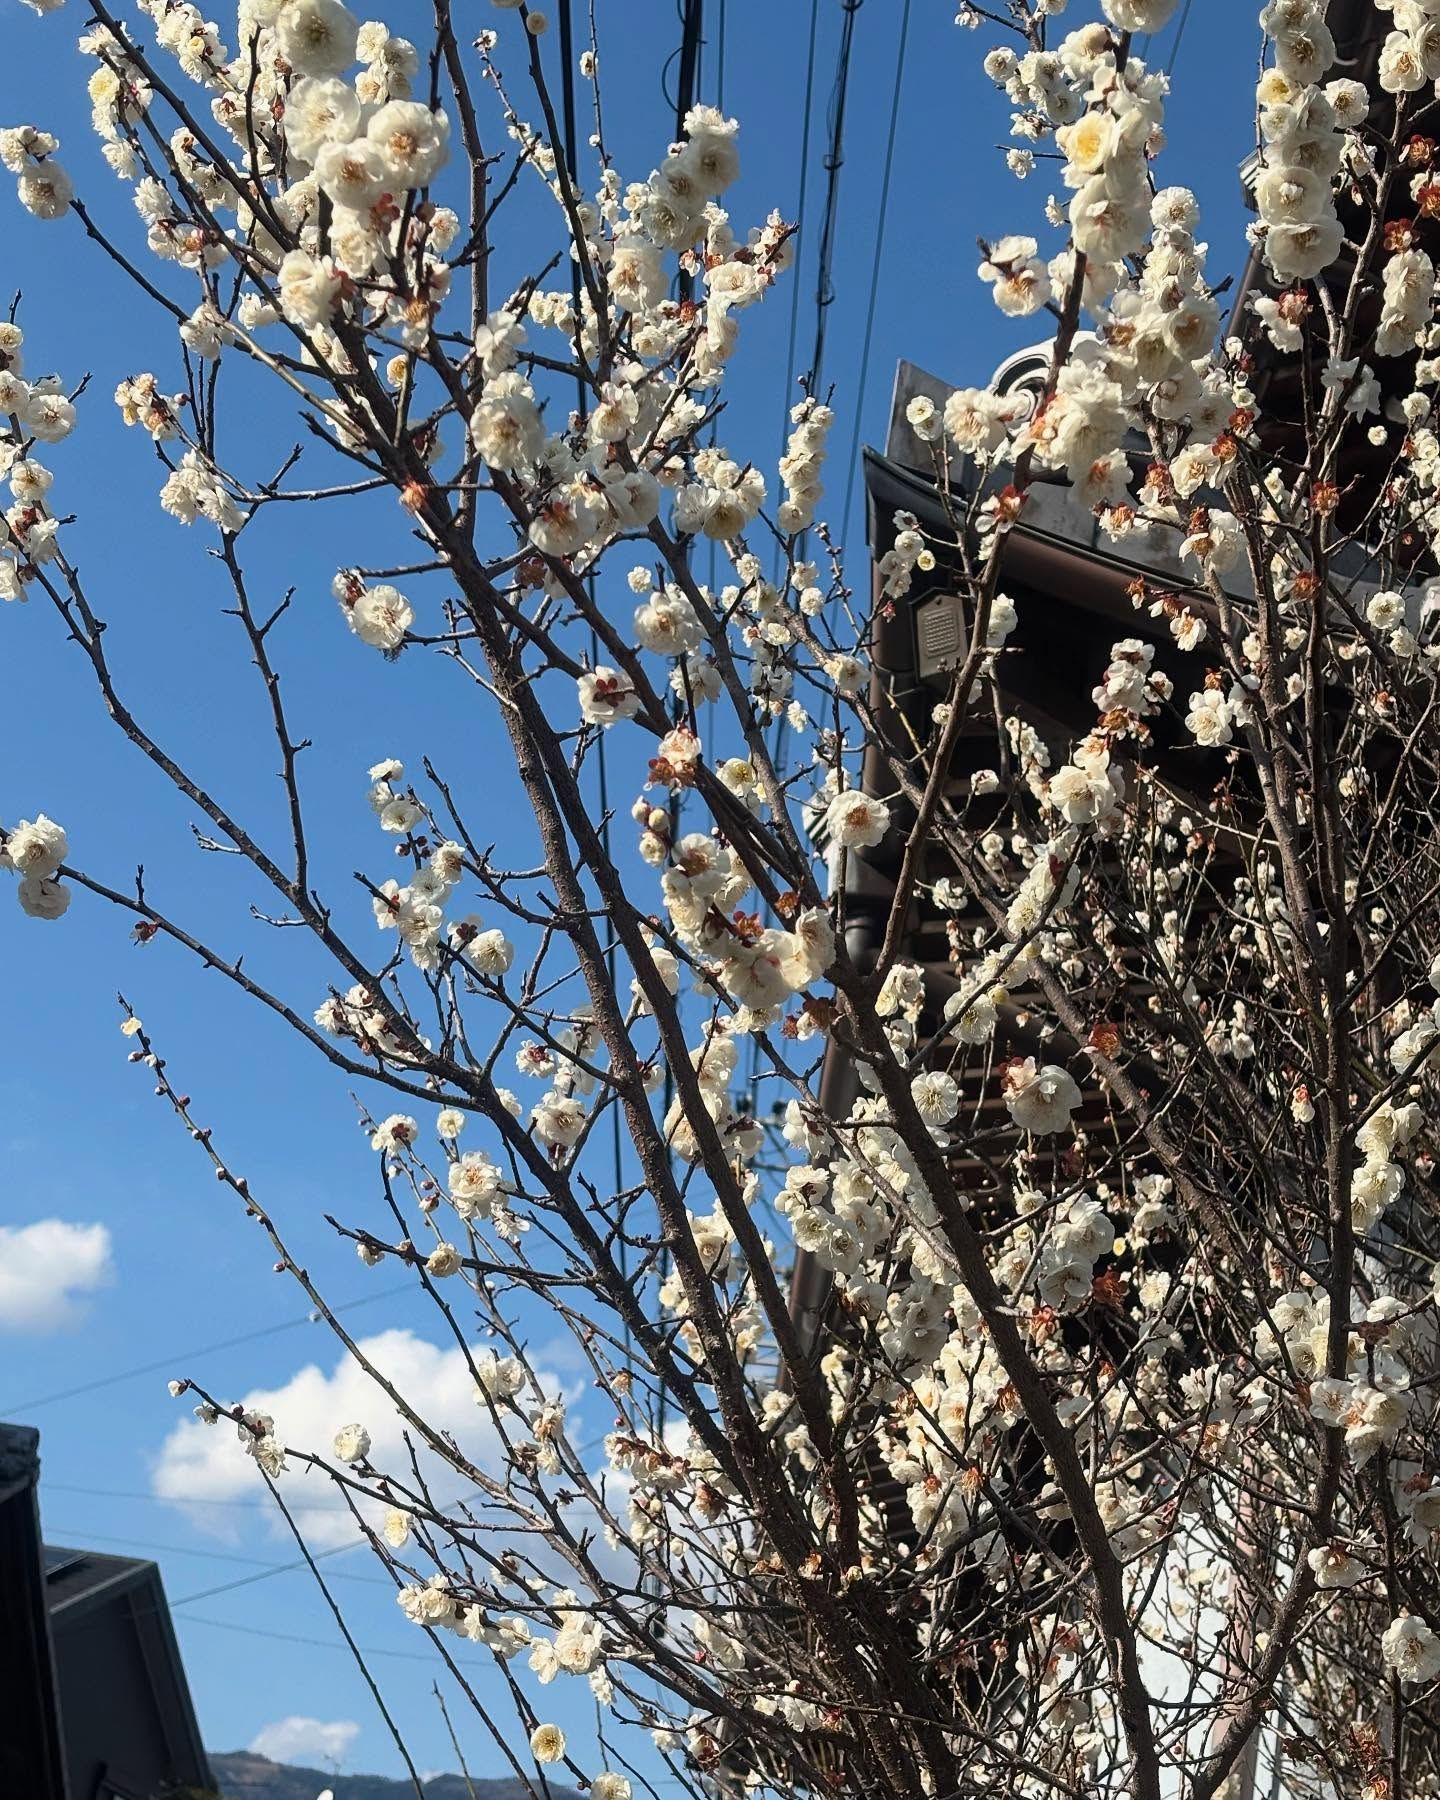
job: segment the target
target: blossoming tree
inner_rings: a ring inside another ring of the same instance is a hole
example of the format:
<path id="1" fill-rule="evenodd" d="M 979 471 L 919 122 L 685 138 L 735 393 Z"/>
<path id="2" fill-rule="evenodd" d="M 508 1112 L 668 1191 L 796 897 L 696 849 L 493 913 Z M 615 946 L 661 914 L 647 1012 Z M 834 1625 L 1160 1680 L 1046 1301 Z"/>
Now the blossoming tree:
<path id="1" fill-rule="evenodd" d="M 271 723 L 288 824 L 276 842 L 166 748 L 165 694 L 128 691 L 110 655 L 126 624 L 67 554 L 65 482 L 49 453 L 98 402 L 24 373 L 44 321 L 0 324 L 4 598 L 54 612 L 115 723 L 251 874 L 254 921 L 200 920 L 89 862 L 42 812 L 0 833 L 24 912 L 58 921 L 78 894 L 229 981 L 373 1098 L 374 1199 L 332 1224 L 367 1266 L 398 1266 L 468 1359 L 479 1409 L 469 1445 L 375 1369 L 376 1405 L 399 1410 L 417 1456 L 382 1467 L 363 1421 L 316 1445 L 219 1394 L 196 1393 L 204 1420 L 231 1422 L 281 1504 L 298 1465 L 335 1482 L 439 1657 L 466 1638 L 517 1674 L 469 1697 L 499 1741 L 522 1744 L 492 1699 L 512 1695 L 533 1758 L 606 1800 L 631 1792 L 626 1726 L 648 1731 L 682 1782 L 849 1793 L 1212 1796 L 1246 1780 L 1259 1744 L 1292 1794 L 1436 1792 L 1440 1777 L 1434 1058 L 1440 1053 L 1439 642 L 1419 597 L 1437 530 L 1435 268 L 1422 243 L 1440 202 L 1427 118 L 1440 72 L 1440 5 L 1396 0 L 1372 85 L 1339 75 L 1322 0 L 1271 0 L 1262 16 L 1254 238 L 1265 276 L 1225 326 L 1187 189 L 1157 180 L 1166 83 L 1136 52 L 1175 0 L 1111 0 L 1066 31 L 1060 0 L 961 6 L 1026 141 L 1056 158 L 1069 199 L 986 250 L 979 273 L 1007 314 L 1051 314 L 1054 343 L 1038 395 L 973 388 L 910 406 L 948 529 L 901 518 L 869 593 L 822 523 L 827 397 L 803 394 L 779 469 L 728 436 L 720 402 L 747 311 L 784 280 L 793 227 L 730 220 L 738 126 L 700 105 L 648 173 L 611 165 L 596 85 L 587 146 L 563 139 L 543 15 L 516 4 L 475 39 L 443 0 L 418 46 L 328 0 L 245 0 L 223 28 L 185 0 L 96 1 L 80 46 L 106 162 L 133 190 L 140 226 L 111 234 L 75 190 L 41 121 L 0 132 L 21 205 L 72 230 L 175 324 L 175 366 L 124 380 L 115 401 L 164 462 L 159 508 L 207 540 Z M 356 821 L 364 864 L 389 841 L 404 875 L 324 888 L 305 812 L 305 736 L 282 687 L 287 610 L 256 598 L 248 552 L 302 500 L 389 508 L 414 548 L 392 568 L 341 567 L 333 585 L 344 626 L 385 658 L 442 658 L 507 739 L 532 816 L 492 844 L 483 801 L 445 768 L 377 761 Z M 1068 743 L 1008 707 L 1006 554 L 1040 482 L 1063 482 L 1116 547 L 1167 543 L 1179 573 L 1132 589 L 1143 631 L 1096 652 L 1093 730 Z M 964 641 L 937 704 L 899 738 L 872 634 L 939 565 L 963 604 Z M 132 1054 L 354 1357 L 365 1357 L 131 1013 Z M 611 1427 L 601 1460 L 584 1453 L 522 1323 L 540 1305 L 573 1333 Z M 303 448 L 276 470 L 221 456 L 219 362 L 245 368 L 247 403 L 304 420 Z M 612 1714 L 610 1768 L 577 1761 L 520 1669 L 583 1681 Z M 554 236 L 522 286 L 496 291 L 491 254 L 523 183 L 545 196 Z M 846 870 L 888 844 L 895 865 L 880 942 L 861 954 L 846 926 Z M 630 743 L 649 767 L 626 832 L 589 802 L 600 746 Z M 239 929 L 304 937 L 307 991 L 269 987 L 234 946 Z M 950 919 L 945 992 L 905 952 L 921 904 Z M 824 1305 L 802 1319 L 786 1289 L 796 1259 L 823 1276 Z M 990 766 L 954 781 L 956 744 L 990 730 Z"/>

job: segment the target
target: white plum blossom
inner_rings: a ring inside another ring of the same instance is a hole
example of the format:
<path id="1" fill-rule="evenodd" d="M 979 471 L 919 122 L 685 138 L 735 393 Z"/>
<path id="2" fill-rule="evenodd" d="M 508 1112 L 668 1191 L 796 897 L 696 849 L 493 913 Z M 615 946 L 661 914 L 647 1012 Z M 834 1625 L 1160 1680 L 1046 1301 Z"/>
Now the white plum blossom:
<path id="1" fill-rule="evenodd" d="M 569 1149 L 577 1142 L 588 1121 L 583 1104 L 573 1096 L 550 1091 L 532 1111 L 532 1123 L 537 1135 L 545 1144 L 558 1149 Z"/>
<path id="2" fill-rule="evenodd" d="M 344 279 L 331 256 L 316 257 L 303 250 L 293 250 L 287 253 L 280 266 L 277 281 L 281 310 L 290 323 L 303 327 L 315 327 L 329 322 L 340 300 Z"/>
<path id="3" fill-rule="evenodd" d="M 890 826 L 890 814 L 887 805 L 857 789 L 846 789 L 832 800 L 825 815 L 825 828 L 832 842 L 844 849 L 872 848 L 881 842 Z"/>
<path id="4" fill-rule="evenodd" d="M 334 1452 L 338 1460 L 352 1464 L 362 1462 L 369 1456 L 372 1445 L 371 1435 L 364 1425 L 350 1424 L 340 1428 L 335 1435 Z"/>
<path id="5" fill-rule="evenodd" d="M 1190 696 L 1190 707 L 1184 723 L 1202 748 L 1217 748 L 1229 744 L 1233 738 L 1234 714 L 1224 694 L 1217 689 L 1209 688 Z"/>
<path id="6" fill-rule="evenodd" d="M 26 875 L 19 883 L 16 892 L 21 910 L 28 916 L 46 921 L 53 921 L 65 915 L 71 903 L 72 891 L 65 882 L 49 877 Z"/>
<path id="7" fill-rule="evenodd" d="M 959 1089 L 953 1078 L 941 1071 L 930 1071 L 916 1077 L 912 1083 L 912 1097 L 921 1116 L 930 1126 L 945 1126 L 954 1118 L 959 1106 Z"/>
<path id="8" fill-rule="evenodd" d="M 187 450 L 161 489 L 160 502 L 163 509 L 187 526 L 204 517 L 224 533 L 238 532 L 246 516 L 215 471 L 195 451 Z"/>
<path id="9" fill-rule="evenodd" d="M 459 1273 L 464 1263 L 460 1252 L 455 1246 L 442 1241 L 431 1250 L 425 1259 L 425 1269 L 432 1277 L 444 1279 Z"/>
<path id="10" fill-rule="evenodd" d="M 1316 1547 L 1308 1553 L 1307 1561 L 1315 1578 L 1316 1586 L 1321 1589 L 1347 1589 L 1364 1579 L 1368 1573 L 1365 1563 L 1339 1545 L 1332 1543 Z"/>
<path id="11" fill-rule="evenodd" d="M 511 472 L 539 459 L 544 446 L 544 425 L 529 383 L 514 370 L 503 370 L 488 381 L 481 398 L 471 414 L 470 433 L 477 450 L 489 467 Z"/>
<path id="12" fill-rule="evenodd" d="M 1042 308 L 1051 296 L 1051 282 L 1045 263 L 1039 258 L 1037 241 L 1032 237 L 1012 236 L 1001 240 L 991 247 L 979 270 L 981 279 L 991 284 L 996 304 L 1003 313 L 1013 317 L 1026 317 Z"/>
<path id="13" fill-rule="evenodd" d="M 551 1764 L 561 1761 L 565 1757 L 566 1741 L 565 1733 L 559 1726 L 549 1723 L 542 1723 L 532 1732 L 529 1740 L 532 1753 L 538 1763 Z"/>
<path id="14" fill-rule="evenodd" d="M 1002 1091 L 1006 1105 L 1014 1122 L 1023 1130 L 1039 1134 L 1060 1132 L 1070 1129 L 1071 1115 L 1081 1104 L 1080 1090 L 1072 1077 L 1061 1067 L 1051 1064 L 1038 1066 L 1034 1057 L 1014 1060 L 1002 1071 Z"/>
<path id="15" fill-rule="evenodd" d="M 41 812 L 33 822 L 24 819 L 8 831 L 0 826 L 0 865 L 12 869 L 24 877 L 40 880 L 52 879 L 69 854 L 68 838 L 64 828 Z"/>
<path id="16" fill-rule="evenodd" d="M 615 669 L 601 665 L 579 678 L 578 685 L 581 714 L 587 723 L 605 726 L 636 717 L 640 706 L 640 695 Z"/>
<path id="17" fill-rule="evenodd" d="M 383 1154 L 402 1150 L 414 1144 L 418 1136 L 419 1128 L 414 1118 L 407 1115 L 391 1114 L 376 1127 L 371 1139 L 371 1148 Z"/>
<path id="18" fill-rule="evenodd" d="M 358 23 L 340 0 L 289 0 L 281 9 L 275 25 L 277 47 L 291 67 L 304 76 L 334 76 L 355 62 Z"/>
<path id="19" fill-rule="evenodd" d="M 464 1218 L 487 1215 L 501 1186 L 500 1170 L 481 1152 L 467 1152 L 450 1165 L 448 1176 L 449 1194 L 457 1212 Z"/>
<path id="20" fill-rule="evenodd" d="M 427 186 L 447 161 L 449 142 L 449 122 L 445 113 L 415 101 L 396 98 L 379 107 L 366 124 L 366 138 L 378 154 L 387 179 L 400 191 Z"/>
<path id="21" fill-rule="evenodd" d="M 308 76 L 293 82 L 285 99 L 283 117 L 286 140 L 294 154 L 313 164 L 327 143 L 344 143 L 352 140 L 360 121 L 360 103 L 349 83 L 334 76 L 320 78 Z"/>
<path id="22" fill-rule="evenodd" d="M 1413 1683 L 1426 1683 L 1440 1673 L 1440 1639 L 1421 1619 L 1406 1614 L 1395 1618 L 1385 1630 L 1382 1647 L 1386 1664 L 1398 1674 L 1402 1681 Z"/>
<path id="23" fill-rule="evenodd" d="M 351 629 L 362 642 L 391 655 L 399 652 L 414 621 L 414 611 L 409 601 L 392 584 L 384 583 L 368 586 L 353 574 L 343 572 L 334 579 L 333 590 Z"/>
<path id="24" fill-rule="evenodd" d="M 64 167 L 48 159 L 25 169 L 19 176 L 16 184 L 18 197 L 23 207 L 34 216 L 42 220 L 51 221 L 61 218 L 69 211 L 74 195 L 73 184 Z"/>

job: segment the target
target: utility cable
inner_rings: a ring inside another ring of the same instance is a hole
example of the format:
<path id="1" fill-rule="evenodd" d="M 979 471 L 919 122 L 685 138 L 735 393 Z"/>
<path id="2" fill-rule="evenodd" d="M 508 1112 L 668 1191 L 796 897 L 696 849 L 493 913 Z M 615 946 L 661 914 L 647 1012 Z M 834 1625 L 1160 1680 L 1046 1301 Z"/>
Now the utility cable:
<path id="1" fill-rule="evenodd" d="M 850 516 L 858 472 L 857 462 L 867 386 L 882 265 L 911 12 L 911 0 L 904 0 L 887 137 L 860 368 L 853 409 L 853 428 L 845 467 L 846 493 L 840 537 L 841 544 L 848 549 Z"/>
<path id="2" fill-rule="evenodd" d="M 797 232 L 792 251 L 793 274 L 785 383 L 782 395 L 782 413 L 777 463 L 784 454 L 788 437 L 789 415 L 793 398 L 801 287 L 800 276 L 810 155 L 810 144 L 819 0 L 811 0 L 806 71 L 806 82 L 802 116 L 800 181 L 797 202 Z"/>
<path id="3" fill-rule="evenodd" d="M 265 1573 L 279 1573 L 294 1567 L 236 1553 L 100 1533 L 85 1527 L 74 1530 L 60 1526 L 50 1526 L 46 1532 L 47 1540 L 64 1547 L 84 1550 L 110 1544 L 124 1549 L 153 1551 L 167 1555 L 177 1555 L 250 1566 Z M 380 1577 L 336 1570 L 331 1578 L 393 1588 L 393 1584 Z M 94 1543 L 84 1543 L 80 1539 L 91 1539 Z"/>
<path id="4" fill-rule="evenodd" d="M 6 1404 L 0 1411 L 8 1415 L 17 1415 L 99 1390 L 143 1375 L 180 1368 L 188 1361 L 237 1347 L 305 1325 L 319 1322 L 321 1314 L 310 1313 L 199 1347 L 177 1352 L 162 1358 L 26 1401 Z M 347 1312 L 411 1290 L 408 1283 L 362 1296 L 331 1308 L 334 1313 Z"/>
<path id="5" fill-rule="evenodd" d="M 281 1563 L 271 1564 L 250 1574 L 183 1596 L 171 1602 L 173 1608 L 213 1597 L 270 1579 L 277 1575 L 307 1568 L 307 1560 L 303 1557 Z M 358 1537 L 353 1541 L 311 1553 L 311 1559 L 317 1562 L 367 1546 L 367 1540 Z"/>
<path id="6" fill-rule="evenodd" d="M 179 1623 L 213 1627 L 259 1638 L 301 1646 L 353 1653 L 344 1643 L 187 1613 L 181 1616 Z M 378 1657 L 434 1663 L 434 1656 L 424 1652 L 361 1646 L 361 1653 L 367 1657 Z"/>
<path id="7" fill-rule="evenodd" d="M 1167 78 L 1173 74 L 1176 65 L 1187 24 L 1192 10 L 1193 0 L 1186 0 L 1166 69 Z"/>
<path id="8" fill-rule="evenodd" d="M 811 389 L 818 395 L 822 373 L 829 308 L 834 300 L 832 266 L 838 210 L 839 178 L 843 162 L 844 128 L 856 15 L 864 0 L 842 0 L 844 13 L 835 79 L 828 111 L 829 146 L 823 166 L 827 173 L 826 203 L 820 242 L 816 292 L 817 325 L 810 365 Z"/>

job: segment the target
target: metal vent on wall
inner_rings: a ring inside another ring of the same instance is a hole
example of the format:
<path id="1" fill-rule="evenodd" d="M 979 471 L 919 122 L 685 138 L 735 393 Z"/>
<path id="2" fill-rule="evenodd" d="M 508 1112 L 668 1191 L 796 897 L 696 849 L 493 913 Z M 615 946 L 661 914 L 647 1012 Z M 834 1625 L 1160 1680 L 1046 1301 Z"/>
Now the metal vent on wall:
<path id="1" fill-rule="evenodd" d="M 918 672 L 922 680 L 953 669 L 961 661 L 966 642 L 962 601 L 956 595 L 939 595 L 923 603 L 916 611 L 917 653 Z"/>

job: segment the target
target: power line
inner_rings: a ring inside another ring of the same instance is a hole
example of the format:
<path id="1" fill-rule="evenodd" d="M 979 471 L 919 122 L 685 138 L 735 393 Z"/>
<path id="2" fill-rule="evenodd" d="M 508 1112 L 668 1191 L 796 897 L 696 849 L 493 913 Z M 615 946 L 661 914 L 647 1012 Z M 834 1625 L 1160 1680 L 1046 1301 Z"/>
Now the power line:
<path id="1" fill-rule="evenodd" d="M 577 207 L 580 203 L 577 174 L 577 135 L 572 13 L 571 0 L 561 0 L 559 18 L 564 143 L 563 158 L 572 197 Z M 575 323 L 577 358 L 576 374 L 579 418 L 583 427 L 588 411 L 588 396 L 585 377 L 578 350 L 581 332 L 582 307 L 581 302 L 581 246 L 577 244 L 572 258 L 571 277 L 572 306 Z"/>
<path id="2" fill-rule="evenodd" d="M 235 1553 L 95 1532 L 86 1527 L 75 1530 L 61 1526 L 47 1527 L 47 1537 L 66 1546 L 81 1550 L 106 1544 L 133 1549 L 246 1565 L 272 1573 L 278 1573 L 293 1566 Z M 387 1587 L 393 1586 L 381 1577 L 337 1570 L 331 1578 Z"/>
<path id="3" fill-rule="evenodd" d="M 1173 73 L 1187 22 L 1192 8 L 1193 0 L 1185 0 L 1183 11 L 1179 20 L 1165 72 L 1167 77 Z M 1139 47 L 1148 59 L 1155 43 L 1155 33 L 1145 33 Z"/>
<path id="4" fill-rule="evenodd" d="M 255 1637 L 304 1646 L 351 1653 L 348 1646 L 343 1643 L 186 1613 L 178 1622 L 217 1628 Z M 394 1659 L 433 1662 L 435 1657 L 424 1652 L 360 1646 L 361 1653 L 367 1657 L 383 1656 Z"/>
<path id="5" fill-rule="evenodd" d="M 807 391 L 819 397 L 828 308 L 834 297 L 831 275 L 838 208 L 839 173 L 843 160 L 844 117 L 856 12 L 864 0 L 842 0 L 844 16 L 828 113 L 828 148 L 823 164 L 828 177 L 817 259 L 816 292 L 816 335 L 806 382 Z M 818 3 L 812 0 L 807 59 L 807 79 L 802 123 L 801 168 L 799 207 L 802 224 L 808 175 Z M 784 457 L 792 401 L 800 283 L 799 255 L 797 246 L 787 361 L 787 376 L 782 401 L 780 456 Z M 757 1086 L 760 1058 L 758 1040 L 751 1036 L 746 1080 L 752 1096 Z M 771 758 L 773 766 L 780 768 L 786 728 L 786 714 L 782 710 L 776 722 Z M 777 542 L 774 567 L 777 586 L 782 583 Z M 806 534 L 800 534 L 801 548 Z"/>
<path id="6" fill-rule="evenodd" d="M 572 8 L 571 0 L 560 0 L 560 43 L 562 62 L 562 97 L 565 141 L 564 160 L 573 196 L 579 204 L 578 159 L 579 155 Z M 606 733 L 600 732 L 596 748 L 598 817 L 601 842 L 606 861 L 613 861 Z M 576 325 L 576 371 L 579 418 L 582 430 L 589 413 L 589 394 L 580 352 L 581 270 L 578 245 L 572 269 L 572 301 Z M 612 1108 L 612 1154 L 615 1193 L 619 1193 L 624 1185 L 620 1116 L 617 1108 Z M 605 954 L 612 989 L 617 980 L 617 956 L 613 941 Z M 598 664 L 600 655 L 599 635 L 593 623 L 589 631 L 591 667 Z M 585 579 L 592 605 L 596 596 L 593 574 Z M 622 1241 L 619 1261 L 622 1275 L 627 1274 L 625 1249 Z M 628 1322 L 624 1332 L 628 1357 L 630 1338 Z"/>
<path id="7" fill-rule="evenodd" d="M 841 543 L 848 547 L 848 529 L 858 470 L 857 464 L 881 272 L 911 12 L 911 0 L 904 0 L 885 155 L 860 369 L 854 402 L 852 436 L 845 466 L 846 496 L 842 518 Z"/>
<path id="8" fill-rule="evenodd" d="M 842 0 L 844 15 L 835 77 L 828 110 L 829 148 L 823 165 L 828 175 L 825 208 L 820 242 L 816 292 L 817 324 L 810 368 L 812 391 L 819 392 L 825 344 L 828 310 L 834 299 L 832 272 L 834 241 L 838 212 L 839 175 L 843 162 L 845 112 L 856 14 L 864 0 Z"/>
<path id="9" fill-rule="evenodd" d="M 684 136 L 684 120 L 694 105 L 702 37 L 703 0 L 682 0 L 680 11 L 682 34 L 678 57 L 678 70 L 675 103 L 675 142 L 680 142 Z M 694 276 L 682 265 L 678 277 L 678 293 L 681 304 L 690 302 L 694 295 Z"/>
<path id="10" fill-rule="evenodd" d="M 797 202 L 797 231 L 793 254 L 794 278 L 791 285 L 791 302 L 785 383 L 782 395 L 782 413 L 777 461 L 784 455 L 788 436 L 789 415 L 792 404 L 801 288 L 800 275 L 808 177 L 816 44 L 819 0 L 811 0 L 801 138 L 800 181 Z M 777 582 L 779 549 L 777 544 L 776 553 Z"/>
<path id="11" fill-rule="evenodd" d="M 830 101 L 827 112 L 828 148 L 823 164 L 828 176 L 817 260 L 815 341 L 806 381 L 807 392 L 820 398 L 828 309 L 834 298 L 832 275 L 834 245 L 838 211 L 839 174 L 843 161 L 844 120 L 856 14 L 864 0 L 842 0 L 844 16 Z M 803 214 L 809 154 L 809 131 L 812 97 L 817 8 L 812 0 L 802 149 L 800 205 Z M 795 292 L 792 296 L 792 314 L 781 435 L 781 455 L 784 451 L 793 385 L 799 274 L 797 259 Z M 782 712 L 778 725 L 774 756 L 777 764 L 786 721 Z"/>
<path id="12" fill-rule="evenodd" d="M 703 14 L 703 0 L 684 0 L 681 13 L 682 31 L 675 108 L 676 129 L 675 137 L 678 142 L 684 133 L 684 118 L 693 106 L 700 49 Z"/>
<path id="13" fill-rule="evenodd" d="M 716 76 L 717 106 L 723 113 L 727 48 L 726 37 L 727 13 L 726 0 L 718 0 L 718 27 L 716 49 Z M 708 546 L 707 580 L 713 594 L 717 586 L 717 545 L 715 539 L 711 539 Z M 710 442 L 712 449 L 718 442 L 718 415 L 711 425 Z"/>
<path id="14" fill-rule="evenodd" d="M 254 1573 L 183 1596 L 171 1602 L 173 1608 L 213 1597 L 272 1578 L 276 1575 L 306 1569 L 309 1565 L 304 1557 L 281 1563 L 269 1564 Z M 319 1561 L 350 1552 L 366 1544 L 366 1539 L 358 1538 L 354 1541 L 312 1553 L 312 1560 Z"/>
<path id="15" fill-rule="evenodd" d="M 180 1351 L 159 1359 L 23 1402 L 7 1403 L 0 1411 L 9 1414 L 22 1413 L 82 1395 L 141 1376 L 175 1368 L 189 1360 L 231 1349 L 308 1324 L 317 1323 L 321 1315 L 312 1312 L 200 1347 Z M 408 1283 L 359 1297 L 331 1308 L 332 1313 L 348 1312 L 410 1290 Z"/>
<path id="16" fill-rule="evenodd" d="M 41 1492 L 66 1492 L 94 1498 L 111 1499 L 190 1507 L 200 1506 L 230 1508 L 274 1510 L 272 1502 L 266 1499 L 242 1497 L 228 1498 L 203 1496 L 187 1497 L 162 1495 L 139 1490 L 118 1490 L 50 1480 L 42 1475 Z M 300 1501 L 289 1503 L 291 1512 L 334 1511 L 333 1505 L 327 1502 L 311 1502 Z"/>
<path id="17" fill-rule="evenodd" d="M 265 1559 L 247 1556 L 240 1553 L 186 1546 L 146 1539 L 93 1531 L 89 1527 L 69 1528 L 63 1526 L 47 1524 L 45 1536 L 58 1544 L 79 1549 L 91 1548 L 92 1544 L 80 1543 L 81 1538 L 93 1540 L 93 1546 L 107 1544 L 247 1565 L 259 1568 L 272 1569 L 279 1566 Z"/>
<path id="18" fill-rule="evenodd" d="M 727 0 L 718 0 L 719 21 L 718 34 L 717 79 L 717 108 L 723 113 L 725 102 L 725 55 L 727 8 Z"/>
<path id="19" fill-rule="evenodd" d="M 1167 78 L 1173 74 L 1194 0 L 1185 0 L 1185 5 L 1177 29 L 1176 35 L 1166 69 Z"/>
<path id="20" fill-rule="evenodd" d="M 817 260 L 815 341 L 806 381 L 807 392 L 820 398 L 828 309 L 834 298 L 832 267 L 838 211 L 839 175 L 843 160 L 845 111 L 856 14 L 864 0 L 842 0 L 844 15 L 829 106 L 827 110 L 828 148 L 823 164 L 828 176 Z M 812 4 L 802 149 L 801 206 L 803 210 L 809 147 L 809 134 L 817 8 Z M 783 453 L 790 408 L 790 390 L 793 377 L 796 315 L 792 298 L 792 319 L 781 449 Z M 786 713 L 780 712 L 771 759 L 777 768 L 780 763 L 786 726 Z M 758 1071 L 759 1047 L 752 1038 L 750 1049 L 750 1086 L 754 1087 Z"/>

